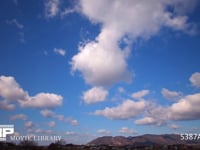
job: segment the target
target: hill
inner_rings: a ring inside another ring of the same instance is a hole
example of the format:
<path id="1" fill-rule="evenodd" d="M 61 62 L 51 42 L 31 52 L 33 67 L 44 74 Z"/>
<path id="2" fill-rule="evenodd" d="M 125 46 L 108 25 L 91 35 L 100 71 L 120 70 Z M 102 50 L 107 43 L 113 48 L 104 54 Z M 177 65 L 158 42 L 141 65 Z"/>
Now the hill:
<path id="1" fill-rule="evenodd" d="M 95 139 L 88 143 L 88 145 L 104 145 L 117 146 L 134 145 L 138 146 L 143 145 L 155 145 L 159 144 L 160 145 L 166 145 L 183 144 L 200 144 L 200 141 L 198 140 L 185 141 L 181 140 L 181 139 L 180 135 L 174 134 L 155 135 L 151 134 L 147 134 L 145 135 L 144 135 L 132 137 L 116 136 L 117 137 L 107 136 L 100 137 L 96 139 Z"/>

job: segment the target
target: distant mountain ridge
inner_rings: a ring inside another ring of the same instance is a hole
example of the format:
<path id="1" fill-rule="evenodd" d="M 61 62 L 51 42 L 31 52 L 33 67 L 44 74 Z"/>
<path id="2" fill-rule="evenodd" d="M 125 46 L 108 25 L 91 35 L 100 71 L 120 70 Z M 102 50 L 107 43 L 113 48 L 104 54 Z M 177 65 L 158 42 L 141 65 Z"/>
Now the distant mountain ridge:
<path id="1" fill-rule="evenodd" d="M 185 141 L 181 140 L 181 139 L 180 135 L 176 134 L 166 134 L 160 135 L 146 134 L 144 135 L 132 137 L 116 136 L 117 137 L 107 136 L 100 137 L 96 139 L 95 139 L 88 143 L 90 145 L 104 145 L 117 146 L 134 145 L 154 145 L 158 144 L 165 145 L 182 144 L 200 144 L 200 140 L 189 140 Z"/>

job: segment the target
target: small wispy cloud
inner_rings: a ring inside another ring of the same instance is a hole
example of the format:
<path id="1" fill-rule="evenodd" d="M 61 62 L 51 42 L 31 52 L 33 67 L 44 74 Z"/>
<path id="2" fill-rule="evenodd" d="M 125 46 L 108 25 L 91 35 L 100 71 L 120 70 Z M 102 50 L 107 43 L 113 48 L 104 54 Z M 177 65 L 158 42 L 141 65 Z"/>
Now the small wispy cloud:
<path id="1" fill-rule="evenodd" d="M 27 116 L 24 114 L 15 114 L 17 115 L 10 116 L 10 120 L 27 120 Z"/>
<path id="2" fill-rule="evenodd" d="M 193 86 L 199 88 L 200 86 L 200 72 L 196 72 L 194 73 L 193 73 L 189 79 Z"/>
<path id="3" fill-rule="evenodd" d="M 44 109 L 40 111 L 40 113 L 43 117 L 50 118 L 55 118 L 59 120 L 60 121 L 66 122 L 72 125 L 72 126 L 76 126 L 80 124 L 79 123 L 78 120 L 75 119 L 71 117 L 65 117 L 64 115 L 58 114 L 57 114 L 51 110 L 47 109 Z"/>
<path id="4" fill-rule="evenodd" d="M 69 15 L 69 14 L 74 13 L 78 11 L 78 7 L 73 7 L 75 8 L 65 8 L 65 10 L 60 13 L 61 17 L 63 17 Z"/>
<path id="5" fill-rule="evenodd" d="M 164 97 L 169 100 L 176 100 L 180 98 L 181 96 L 181 92 L 171 91 L 165 88 L 164 89 L 163 87 L 161 92 L 163 96 Z"/>
<path id="6" fill-rule="evenodd" d="M 111 132 L 111 131 L 104 129 L 101 129 L 97 130 L 97 133 L 102 134 L 110 134 Z"/>
<path id="7" fill-rule="evenodd" d="M 54 52 L 59 55 L 64 56 L 66 55 L 66 51 L 64 49 L 60 48 L 54 48 Z"/>
<path id="8" fill-rule="evenodd" d="M 71 135 L 69 136 L 74 135 L 76 134 L 76 133 L 72 131 L 68 131 L 67 130 L 66 135 Z"/>
<path id="9" fill-rule="evenodd" d="M 13 2 L 17 7 L 18 3 L 18 0 L 13 0 Z"/>
<path id="10" fill-rule="evenodd" d="M 60 0 L 46 0 L 44 4 L 45 8 L 45 12 L 44 10 L 45 16 L 47 18 L 52 18 L 56 16 L 59 12 L 59 10 Z"/>
<path id="11" fill-rule="evenodd" d="M 119 133 L 126 134 L 137 134 L 138 132 L 137 131 L 133 129 L 129 129 L 128 127 L 122 127 L 119 131 Z"/>
<path id="12" fill-rule="evenodd" d="M 14 25 L 19 29 L 23 29 L 24 27 L 25 26 L 16 19 L 12 19 L 10 20 L 6 20 L 6 23 L 10 25 Z"/>
<path id="13" fill-rule="evenodd" d="M 27 121 L 24 125 L 26 128 L 30 128 L 34 126 L 34 123 L 32 121 Z"/>
<path id="14" fill-rule="evenodd" d="M 134 93 L 132 93 L 131 97 L 137 99 L 141 99 L 145 96 L 149 94 L 151 92 L 148 90 L 142 90 Z"/>
<path id="15" fill-rule="evenodd" d="M 49 127 L 54 127 L 56 125 L 55 121 L 50 121 L 48 124 Z"/>

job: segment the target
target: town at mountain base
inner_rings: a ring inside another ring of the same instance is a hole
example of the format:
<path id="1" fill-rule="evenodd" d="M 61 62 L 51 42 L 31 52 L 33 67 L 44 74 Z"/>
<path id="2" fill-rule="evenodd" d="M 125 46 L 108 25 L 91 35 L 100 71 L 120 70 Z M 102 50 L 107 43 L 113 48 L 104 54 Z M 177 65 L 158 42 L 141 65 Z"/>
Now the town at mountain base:
<path id="1" fill-rule="evenodd" d="M 174 134 L 156 135 L 147 134 L 145 135 L 132 137 L 116 136 L 117 137 L 108 136 L 100 137 L 92 141 L 85 145 L 80 145 L 69 143 L 63 139 L 61 141 L 57 141 L 48 145 L 43 146 L 33 141 L 23 141 L 17 144 L 16 143 L 8 142 L 0 142 L 0 149 L 3 150 L 19 150 L 17 149 L 24 150 L 56 150 L 60 149 L 65 150 L 200 150 L 200 141 L 199 139 L 193 140 L 181 140 L 181 136 L 179 135 Z"/>

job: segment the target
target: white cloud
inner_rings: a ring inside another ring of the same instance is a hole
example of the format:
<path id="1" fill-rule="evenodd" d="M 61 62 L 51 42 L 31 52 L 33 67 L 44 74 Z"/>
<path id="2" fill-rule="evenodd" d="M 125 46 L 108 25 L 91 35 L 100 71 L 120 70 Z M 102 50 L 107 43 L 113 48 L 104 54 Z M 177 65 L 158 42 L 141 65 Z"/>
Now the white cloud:
<path id="1" fill-rule="evenodd" d="M 178 100 L 176 99 L 180 98 L 181 94 L 180 92 L 172 91 L 169 90 L 165 88 L 164 89 L 163 87 L 161 92 L 163 96 L 164 97 L 169 100 Z"/>
<path id="2" fill-rule="evenodd" d="M 146 125 L 155 124 L 156 122 L 156 120 L 154 118 L 150 117 L 145 117 L 141 119 L 135 121 L 135 124 L 140 125 Z"/>
<path id="3" fill-rule="evenodd" d="M 124 93 L 125 91 L 126 90 L 122 87 L 119 87 L 118 90 L 119 93 Z"/>
<path id="4" fill-rule="evenodd" d="M 53 116 L 58 119 L 60 121 L 65 121 L 65 119 L 64 115 L 60 115 L 57 114 Z"/>
<path id="5" fill-rule="evenodd" d="M 111 119 L 130 119 L 135 117 L 144 110 L 147 104 L 148 103 L 144 101 L 140 101 L 136 102 L 131 100 L 127 100 L 125 101 L 121 104 L 115 107 L 110 107 L 112 108 L 107 107 L 103 110 L 97 110 L 93 113 L 96 115 L 100 115 Z"/>
<path id="6" fill-rule="evenodd" d="M 14 25 L 15 26 L 19 29 L 23 29 L 24 27 L 25 26 L 16 19 L 12 19 L 10 20 L 6 20 L 6 24 L 10 25 Z M 21 43 L 25 43 L 25 39 L 24 32 L 22 32 L 22 30 L 18 32 L 19 38 L 19 40 Z"/>
<path id="7" fill-rule="evenodd" d="M 45 6 L 45 10 L 44 14 L 45 12 L 45 17 L 48 18 L 52 18 L 56 16 L 59 12 L 60 10 L 59 11 L 60 0 L 46 0 L 44 4 Z"/>
<path id="8" fill-rule="evenodd" d="M 40 108 L 50 108 L 58 106 L 61 106 L 62 105 L 62 101 L 63 99 L 61 95 L 59 95 L 51 93 L 40 93 L 33 97 L 30 97 L 28 100 L 24 101 L 20 101 L 20 105 L 23 107 L 27 107 Z"/>
<path id="9" fill-rule="evenodd" d="M 27 92 L 25 92 L 15 80 L 13 77 L 9 76 L 0 76 L 0 96 L 7 100 L 22 100 L 26 99 L 28 95 L 27 96 Z"/>
<path id="10" fill-rule="evenodd" d="M 6 20 L 6 23 L 11 25 L 15 25 L 18 29 L 23 29 L 24 27 L 24 25 L 20 23 L 17 19 L 12 19 L 10 20 Z"/>
<path id="11" fill-rule="evenodd" d="M 27 116 L 24 114 L 17 114 L 12 116 L 11 115 L 10 120 L 27 120 Z"/>
<path id="12" fill-rule="evenodd" d="M 175 129 L 176 127 L 169 124 L 168 122 L 173 121 L 180 120 L 178 121 L 189 120 L 196 120 L 200 119 L 200 108 L 199 110 L 200 103 L 199 98 L 200 100 L 200 93 L 196 93 L 194 94 L 188 95 L 179 99 L 178 101 L 169 106 L 165 107 L 156 105 L 157 104 L 149 104 L 147 108 L 144 113 L 144 117 L 135 121 L 134 123 L 138 125 L 158 125 L 156 126 L 168 125 L 168 127 L 173 128 Z"/>
<path id="13" fill-rule="evenodd" d="M 109 42 L 106 43 L 107 39 L 105 41 L 93 42 L 89 43 L 86 45 L 79 48 L 79 52 L 77 55 L 73 56 L 71 64 L 72 64 L 72 70 L 74 71 L 78 70 L 82 73 L 86 83 L 96 86 L 106 86 L 111 85 L 117 81 L 125 81 L 129 82 L 131 77 L 130 72 L 127 71 L 127 66 L 124 53 L 118 49 L 115 45 L 109 45 L 108 46 Z M 101 35 L 104 36 L 108 36 L 106 35 Z M 104 34 L 108 34 L 110 33 L 106 33 Z"/>
<path id="14" fill-rule="evenodd" d="M 102 134 L 110 134 L 111 132 L 111 131 L 104 129 L 101 129 L 97 130 L 97 133 Z"/>
<path id="15" fill-rule="evenodd" d="M 168 107 L 165 107 L 167 108 L 158 105 L 152 102 L 149 102 L 147 108 L 146 106 L 146 110 L 143 113 L 144 117 L 140 119 L 135 120 L 134 123 L 138 125 L 152 125 L 161 126 L 166 125 L 169 120 L 169 114 L 168 116 L 169 110 L 168 112 Z"/>
<path id="16" fill-rule="evenodd" d="M 149 94 L 150 91 L 148 90 L 143 90 L 139 91 L 134 93 L 133 92 L 131 96 L 136 99 L 141 99 L 145 96 Z"/>
<path id="17" fill-rule="evenodd" d="M 193 73 L 189 80 L 191 80 L 189 81 L 193 84 L 192 85 L 199 88 L 200 86 L 200 72 L 197 72 Z"/>
<path id="18" fill-rule="evenodd" d="M 56 114 L 52 111 L 48 109 L 43 109 L 45 110 L 41 110 L 40 113 L 42 116 L 49 118 L 53 118 L 55 115 Z"/>
<path id="19" fill-rule="evenodd" d="M 106 101 L 105 100 L 108 94 L 108 91 L 101 87 L 94 87 L 89 90 L 84 92 L 82 97 L 85 103 L 90 104 L 100 102 Z"/>
<path id="20" fill-rule="evenodd" d="M 137 131 L 132 129 L 130 129 L 126 127 L 122 127 L 119 131 L 119 133 L 126 134 L 137 134 Z"/>
<path id="21" fill-rule="evenodd" d="M 85 15 L 91 20 L 95 22 L 103 23 L 105 29 L 107 26 L 111 26 L 114 28 L 119 29 L 115 32 L 121 32 L 121 34 L 128 33 L 133 34 L 131 35 L 135 37 L 142 36 L 149 36 L 155 34 L 163 26 L 168 26 L 175 29 L 184 30 L 188 30 L 187 26 L 191 25 L 187 23 L 187 17 L 183 12 L 182 14 L 170 11 L 166 8 L 170 6 L 173 9 L 177 8 L 178 5 L 183 5 L 189 2 L 183 1 L 179 1 L 179 3 L 172 1 L 164 1 L 154 0 L 150 2 L 144 0 L 140 1 L 134 0 L 128 0 L 125 2 L 121 2 L 120 0 L 112 1 L 108 1 L 104 0 L 96 2 L 85 0 L 81 0 L 81 4 L 82 12 Z M 187 9 L 183 7 L 178 9 L 180 10 Z M 190 1 L 191 3 L 195 3 L 195 1 Z"/>
<path id="22" fill-rule="evenodd" d="M 61 14 L 61 18 L 62 17 L 66 16 L 72 13 L 78 12 L 79 10 L 78 11 L 79 8 L 75 6 L 74 8 L 65 8 L 65 10 L 61 12 L 60 16 Z"/>
<path id="23" fill-rule="evenodd" d="M 27 121 L 24 125 L 26 128 L 30 128 L 34 126 L 34 123 L 32 121 Z"/>
<path id="24" fill-rule="evenodd" d="M 72 136 L 70 135 L 75 135 L 76 133 L 72 131 L 68 131 L 67 130 L 66 135 Z"/>
<path id="25" fill-rule="evenodd" d="M 40 134 L 52 134 L 53 133 L 52 130 L 45 130 L 41 129 L 38 129 L 30 131 L 33 133 Z"/>
<path id="26" fill-rule="evenodd" d="M 0 108 L 1 110 L 5 110 L 10 111 L 15 109 L 15 105 L 14 104 L 10 104 L 7 100 L 3 100 L 1 101 L 0 102 Z"/>
<path id="27" fill-rule="evenodd" d="M 50 121 L 48 124 L 49 127 L 54 127 L 56 125 L 55 121 Z"/>
<path id="28" fill-rule="evenodd" d="M 60 56 L 65 56 L 66 55 L 66 51 L 64 49 L 60 48 L 54 48 L 54 52 L 57 54 L 62 55 Z"/>
<path id="29" fill-rule="evenodd" d="M 78 120 L 74 119 L 71 117 L 64 117 L 63 115 L 57 114 L 51 110 L 47 109 L 43 109 L 45 110 L 41 110 L 40 113 L 43 117 L 50 118 L 55 118 L 59 120 L 60 121 L 66 122 L 72 125 L 72 126 L 76 126 L 80 124 L 79 123 Z"/>
<path id="30" fill-rule="evenodd" d="M 66 118 L 65 121 L 69 123 L 74 126 L 80 125 L 79 124 L 78 120 L 74 119 L 70 117 Z"/>
<path id="31" fill-rule="evenodd" d="M 80 12 L 90 19 L 94 23 L 100 23 L 102 28 L 100 33 L 95 40 L 91 41 L 84 45 L 79 47 L 79 52 L 72 59 L 71 63 L 73 71 L 80 71 L 86 83 L 96 86 L 109 86 L 122 81 L 130 82 L 132 78 L 131 72 L 128 69 L 127 57 L 129 56 L 130 50 L 130 43 L 131 43 L 138 38 L 144 38 L 146 39 L 157 33 L 164 26 L 177 30 L 181 30 L 185 32 L 188 32 L 193 29 L 191 24 L 188 23 L 187 15 L 168 11 L 167 7 L 175 8 L 178 5 L 172 1 L 166 1 L 168 2 L 157 0 L 149 1 L 143 0 L 139 1 L 135 0 L 130 0 L 122 1 L 118 0 L 112 1 L 102 0 L 98 1 L 86 0 L 80 0 Z M 119 45 L 119 43 L 123 43 L 126 47 L 122 49 Z M 129 40 L 123 40 L 125 36 Z M 179 3 L 185 3 L 183 1 Z"/>
<path id="32" fill-rule="evenodd" d="M 180 126 L 175 124 L 169 124 L 168 127 L 172 129 L 176 130 L 180 128 Z"/>
<path id="33" fill-rule="evenodd" d="M 20 86 L 15 80 L 14 77 L 10 76 L 0 76 L 0 98 L 1 96 L 4 100 L 0 102 L 2 105 L 0 108 L 2 109 L 11 110 L 15 108 L 14 104 L 10 104 L 10 102 L 17 102 L 22 107 L 44 108 L 49 108 L 58 106 L 62 105 L 63 96 L 52 93 L 39 93 L 34 96 L 29 96 L 28 92 L 24 91 Z"/>
<path id="34" fill-rule="evenodd" d="M 175 120 L 193 120 L 200 119 L 200 108 L 199 110 L 200 102 L 200 93 L 196 93 L 194 94 L 188 95 L 182 98 L 177 102 L 173 104 L 170 106 L 169 111 L 169 118 Z"/>

